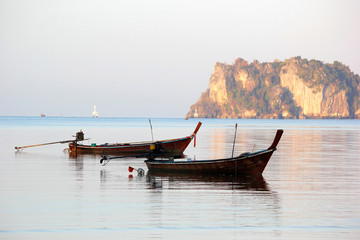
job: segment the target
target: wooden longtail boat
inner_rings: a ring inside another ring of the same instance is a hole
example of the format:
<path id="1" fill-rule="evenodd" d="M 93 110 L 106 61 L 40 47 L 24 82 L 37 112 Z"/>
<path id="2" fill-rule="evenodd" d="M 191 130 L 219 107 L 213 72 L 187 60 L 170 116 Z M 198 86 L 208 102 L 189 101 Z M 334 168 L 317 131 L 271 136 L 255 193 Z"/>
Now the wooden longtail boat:
<path id="1" fill-rule="evenodd" d="M 136 155 L 155 153 L 160 152 L 163 154 L 174 155 L 181 155 L 191 141 L 196 135 L 202 123 L 199 122 L 194 132 L 190 135 L 182 138 L 170 139 L 158 141 L 141 142 L 108 144 L 96 145 L 88 145 L 69 143 L 69 147 L 71 152 L 76 152 L 80 154 L 104 154 L 129 156 Z"/>
<path id="2" fill-rule="evenodd" d="M 159 171 L 170 172 L 197 173 L 202 174 L 224 174 L 237 175 L 262 174 L 268 162 L 276 148 L 280 140 L 284 130 L 278 130 L 272 144 L 269 148 L 264 150 L 252 153 L 244 153 L 237 157 L 223 159 L 209 160 L 187 161 L 162 160 L 158 160 L 150 159 L 145 161 L 149 171 L 155 172 Z"/>

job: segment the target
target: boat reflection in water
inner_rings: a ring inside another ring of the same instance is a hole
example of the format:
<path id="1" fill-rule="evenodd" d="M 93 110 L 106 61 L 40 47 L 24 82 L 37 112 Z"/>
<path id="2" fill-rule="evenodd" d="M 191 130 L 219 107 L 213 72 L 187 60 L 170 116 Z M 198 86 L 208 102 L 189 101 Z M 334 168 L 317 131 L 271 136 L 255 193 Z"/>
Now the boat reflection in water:
<path id="1" fill-rule="evenodd" d="M 224 175 L 216 174 L 208 175 L 210 174 L 177 173 L 159 172 L 151 170 L 147 172 L 146 178 L 150 188 L 157 188 L 180 189 L 202 189 L 231 190 L 242 190 L 265 191 L 269 191 L 268 185 L 262 175 L 244 176 Z"/>

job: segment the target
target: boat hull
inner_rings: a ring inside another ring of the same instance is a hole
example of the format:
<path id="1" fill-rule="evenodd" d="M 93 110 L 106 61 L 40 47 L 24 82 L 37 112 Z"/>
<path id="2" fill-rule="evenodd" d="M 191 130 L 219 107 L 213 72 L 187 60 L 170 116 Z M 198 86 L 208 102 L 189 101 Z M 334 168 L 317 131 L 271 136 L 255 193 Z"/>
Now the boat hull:
<path id="1" fill-rule="evenodd" d="M 264 150 L 252 153 L 244 153 L 237 157 L 222 159 L 211 160 L 189 161 L 159 160 L 150 159 L 145 161 L 149 171 L 156 172 L 178 172 L 187 173 L 210 174 L 224 174 L 237 175 L 262 174 L 274 151 L 276 151 L 276 148 L 283 134 L 283 129 L 278 129 L 272 144 L 269 148 Z"/>
<path id="2" fill-rule="evenodd" d="M 164 154 L 175 155 L 182 154 L 187 147 L 190 143 L 194 136 L 190 136 L 188 137 L 152 142 L 131 143 L 119 144 L 106 144 L 94 146 L 70 143 L 69 146 L 71 152 L 76 152 L 82 154 L 98 154 L 121 155 L 138 155 L 152 153 L 155 151 L 159 151 Z M 160 150 L 155 148 L 160 145 Z"/>
<path id="3" fill-rule="evenodd" d="M 189 136 L 181 138 L 171 139 L 159 141 L 130 143 L 110 144 L 94 145 L 96 146 L 79 144 L 76 142 L 69 143 L 69 148 L 72 153 L 79 154 L 94 154 L 131 156 L 136 156 L 148 154 L 174 155 L 182 155 L 183 151 L 187 148 L 192 139 L 196 137 L 196 135 L 202 124 L 203 123 L 199 122 L 193 133 Z"/>
<path id="4" fill-rule="evenodd" d="M 272 149 L 269 149 L 254 153 L 243 156 L 233 158 L 212 160 L 190 161 L 175 161 L 153 160 L 146 160 L 145 162 L 149 170 L 153 172 L 177 172 L 188 173 L 211 174 L 228 174 L 232 175 L 241 174 L 262 174 L 267 164 L 276 148 Z"/>

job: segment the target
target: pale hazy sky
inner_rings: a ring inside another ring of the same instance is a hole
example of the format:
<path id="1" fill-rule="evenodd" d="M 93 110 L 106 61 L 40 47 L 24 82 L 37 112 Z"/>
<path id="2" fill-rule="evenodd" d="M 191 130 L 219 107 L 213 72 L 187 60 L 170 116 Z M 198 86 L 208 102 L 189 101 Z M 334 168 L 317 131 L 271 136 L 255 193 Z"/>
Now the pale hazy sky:
<path id="1" fill-rule="evenodd" d="M 264 62 L 287 59 L 296 56 L 331 63 L 336 60 L 348 65 L 355 74 L 360 74 L 360 0 L 236 0 L 230 1 L 190 0 L 35 0 L 0 0 L 0 116 L 37 116 L 44 112 L 47 116 L 91 116 L 95 104 L 101 117 L 183 117 L 208 87 L 209 79 L 216 62 L 233 63 L 238 56 L 252 63 L 254 59 Z"/>

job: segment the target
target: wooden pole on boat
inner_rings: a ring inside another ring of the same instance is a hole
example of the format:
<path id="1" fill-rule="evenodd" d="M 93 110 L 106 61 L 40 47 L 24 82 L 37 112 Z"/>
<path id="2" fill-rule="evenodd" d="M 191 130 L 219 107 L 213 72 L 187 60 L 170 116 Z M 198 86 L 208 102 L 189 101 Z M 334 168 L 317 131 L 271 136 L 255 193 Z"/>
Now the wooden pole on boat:
<path id="1" fill-rule="evenodd" d="M 62 144 L 72 142 L 75 140 L 66 140 L 64 141 L 60 141 L 47 143 L 32 145 L 27 146 L 15 147 L 16 150 L 20 150 L 26 148 L 41 146 L 55 144 L 61 143 Z"/>
<path id="2" fill-rule="evenodd" d="M 237 122 L 235 125 L 235 132 L 233 144 L 232 154 L 232 158 L 233 158 L 234 150 L 235 143 L 237 130 Z"/>
<path id="3" fill-rule="evenodd" d="M 77 141 L 74 141 L 75 149 L 75 157 L 77 160 Z"/>
<path id="4" fill-rule="evenodd" d="M 76 135 L 74 140 L 68 140 L 52 142 L 39 144 L 24 146 L 19 147 L 15 146 L 15 149 L 18 150 L 18 151 L 23 149 L 26 148 L 41 146 L 54 144 L 58 144 L 61 143 L 61 144 L 73 142 L 75 146 L 75 150 L 77 147 L 77 142 L 80 141 L 88 140 L 91 138 L 84 139 L 84 134 L 81 129 L 80 131 L 76 133 Z"/>
<path id="5" fill-rule="evenodd" d="M 153 141 L 154 141 L 153 134 L 153 130 L 150 118 L 149 121 L 151 130 L 152 140 Z"/>

